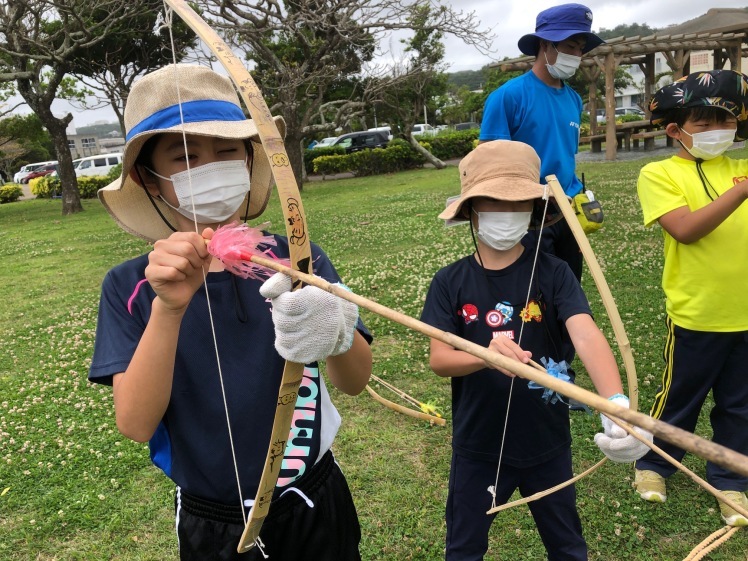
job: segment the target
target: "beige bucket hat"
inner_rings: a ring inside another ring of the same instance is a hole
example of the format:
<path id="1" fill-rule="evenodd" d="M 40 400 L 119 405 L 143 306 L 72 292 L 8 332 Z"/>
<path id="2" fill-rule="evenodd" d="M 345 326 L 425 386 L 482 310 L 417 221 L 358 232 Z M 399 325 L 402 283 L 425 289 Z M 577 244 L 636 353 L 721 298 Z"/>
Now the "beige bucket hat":
<path id="1" fill-rule="evenodd" d="M 480 144 L 460 161 L 459 168 L 461 187 L 460 197 L 452 202 L 438 217 L 445 220 L 466 219 L 464 204 L 471 199 L 481 197 L 504 201 L 523 201 L 543 198 L 544 186 L 540 184 L 540 160 L 533 148 L 521 142 L 505 140 L 495 140 Z"/>
<path id="2" fill-rule="evenodd" d="M 98 198 L 120 227 L 130 233 L 152 242 L 169 236 L 173 232 L 158 214 L 154 204 L 171 224 L 176 223 L 174 212 L 158 198 L 151 198 L 143 187 L 130 177 L 131 170 L 145 142 L 154 135 L 164 133 L 180 133 L 234 139 L 250 139 L 254 151 L 251 169 L 248 219 L 258 217 L 265 209 L 271 192 L 273 179 L 270 161 L 260 141 L 255 123 L 244 115 L 237 93 L 229 79 L 204 66 L 181 64 L 172 64 L 150 73 L 135 83 L 127 99 L 124 116 L 126 135 L 121 177 L 98 191 Z M 277 115 L 275 121 L 281 135 L 285 137 L 285 121 Z"/>

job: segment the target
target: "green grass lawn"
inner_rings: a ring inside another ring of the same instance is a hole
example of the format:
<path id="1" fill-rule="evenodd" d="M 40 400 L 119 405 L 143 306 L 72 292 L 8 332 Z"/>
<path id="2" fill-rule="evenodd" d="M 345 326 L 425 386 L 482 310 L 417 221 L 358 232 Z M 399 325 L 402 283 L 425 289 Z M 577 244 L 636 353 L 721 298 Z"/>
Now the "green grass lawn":
<path id="1" fill-rule="evenodd" d="M 172 484 L 150 465 L 146 446 L 125 440 L 115 429 L 111 391 L 85 381 L 93 343 L 100 283 L 108 268 L 148 250 L 148 245 L 119 230 L 97 201 L 84 201 L 85 213 L 61 218 L 59 201 L 34 199 L 0 206 L 1 259 L 0 292 L 0 560 L 175 559 Z M 471 251 L 466 227 L 445 228 L 436 218 L 447 196 L 460 192 L 456 167 L 438 171 L 431 169 L 378 177 L 309 183 L 302 192 L 312 238 L 327 251 L 347 285 L 357 293 L 418 318 L 433 272 Z M 365 393 L 355 398 L 333 391 L 333 398 L 344 419 L 334 450 L 350 482 L 362 525 L 362 553 L 365 560 L 441 560 L 445 529 L 443 518 L 449 467 L 451 428 L 433 427 L 380 406 Z M 605 227 L 590 239 L 610 283 L 633 347 L 639 375 L 641 410 L 649 409 L 662 369 L 661 347 L 664 341 L 664 301 L 660 286 L 662 259 L 661 231 L 643 228 L 634 183 L 644 161 L 587 164 L 579 166 L 606 209 Z M 592 560 L 680 560 L 721 524 L 715 500 L 678 473 L 669 481 L 670 497 L 664 506 L 639 501 L 631 487 L 632 467 L 608 463 L 578 484 L 578 503 Z M 419 399 L 438 405 L 450 419 L 450 384 L 428 369 L 427 339 L 363 310 L 362 316 L 374 335 L 374 372 Z M 526 505 L 499 514 L 492 527 L 488 560 L 542 560 L 545 553 Z M 603 457 L 591 440 L 599 427 L 599 416 L 572 415 L 575 468 L 579 472 Z M 714 560 L 745 560 L 748 534 L 743 530 L 707 558 Z M 612 332 L 589 276 L 583 280 L 599 325 L 612 342 Z M 274 199 L 263 218 L 272 220 L 274 231 L 283 230 L 279 206 Z M 703 476 L 704 461 L 687 455 L 686 465 Z M 709 438 L 708 405 L 697 432 Z M 383 396 L 398 400 L 382 388 L 377 388 Z M 582 372 L 580 384 L 591 388 Z"/>

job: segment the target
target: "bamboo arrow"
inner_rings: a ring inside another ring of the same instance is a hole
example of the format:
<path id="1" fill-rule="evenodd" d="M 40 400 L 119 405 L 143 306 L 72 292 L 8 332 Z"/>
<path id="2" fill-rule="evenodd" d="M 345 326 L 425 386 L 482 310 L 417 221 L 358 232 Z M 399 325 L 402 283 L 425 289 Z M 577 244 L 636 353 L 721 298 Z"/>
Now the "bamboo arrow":
<path id="1" fill-rule="evenodd" d="M 748 457 L 742 454 L 651 417 L 630 409 L 622 407 L 592 392 L 544 373 L 531 366 L 512 359 L 454 335 L 441 330 L 328 282 L 323 279 L 297 271 L 269 259 L 253 255 L 248 259 L 258 264 L 291 277 L 295 280 L 317 287 L 379 315 L 425 335 L 480 358 L 492 367 L 503 368 L 521 377 L 535 382 L 561 394 L 586 404 L 607 415 L 619 418 L 646 430 L 668 442 L 737 473 L 748 476 Z"/>

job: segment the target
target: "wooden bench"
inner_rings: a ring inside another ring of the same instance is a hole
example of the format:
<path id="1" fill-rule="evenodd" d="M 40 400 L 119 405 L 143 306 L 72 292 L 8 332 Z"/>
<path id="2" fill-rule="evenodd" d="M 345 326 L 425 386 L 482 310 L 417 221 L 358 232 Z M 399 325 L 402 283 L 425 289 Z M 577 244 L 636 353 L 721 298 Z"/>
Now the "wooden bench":
<path id="1" fill-rule="evenodd" d="M 638 147 L 638 140 L 644 140 L 644 150 L 651 150 L 655 148 L 655 138 L 662 136 L 666 136 L 666 144 L 669 148 L 673 146 L 673 140 L 670 136 L 669 137 L 664 129 L 657 129 L 659 130 L 654 130 L 636 133 L 631 136 L 634 141 L 634 148 Z"/>
<path id="2" fill-rule="evenodd" d="M 602 144 L 606 139 L 606 134 L 599 134 L 580 137 L 579 144 L 590 144 L 591 148 L 590 147 L 591 152 L 598 153 L 602 152 Z M 616 132 L 616 137 L 618 150 L 622 148 L 622 143 L 625 137 L 627 143 L 626 150 L 631 149 L 628 145 L 628 136 L 623 132 Z"/>

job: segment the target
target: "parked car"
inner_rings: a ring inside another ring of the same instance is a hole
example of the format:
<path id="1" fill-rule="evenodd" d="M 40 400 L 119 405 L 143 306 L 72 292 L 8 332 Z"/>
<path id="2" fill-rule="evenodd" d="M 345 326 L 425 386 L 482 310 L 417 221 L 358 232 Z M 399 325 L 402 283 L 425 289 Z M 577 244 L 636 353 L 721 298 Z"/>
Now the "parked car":
<path id="1" fill-rule="evenodd" d="M 390 142 L 393 138 L 393 134 L 392 127 L 388 126 L 384 126 L 380 127 L 377 127 L 368 129 L 368 131 L 381 131 L 386 133 L 389 141 L 390 139 Z"/>
<path id="2" fill-rule="evenodd" d="M 382 148 L 386 147 L 389 142 L 388 136 L 385 131 L 362 131 L 340 135 L 331 146 L 339 146 L 345 148 L 347 154 L 365 149 Z"/>
<path id="3" fill-rule="evenodd" d="M 467 122 L 463 123 L 459 123 L 455 125 L 455 130 L 458 131 L 473 129 L 480 129 L 480 125 L 478 123 L 472 122 Z"/>
<path id="4" fill-rule="evenodd" d="M 434 127 L 428 124 L 414 124 L 411 132 L 412 136 L 429 135 L 433 136 L 437 133 Z"/>
<path id="5" fill-rule="evenodd" d="M 55 170 L 51 173 L 49 175 L 54 178 L 59 177 L 59 166 L 57 166 Z M 75 171 L 82 160 L 82 158 L 77 159 L 73 160 L 73 168 Z"/>
<path id="6" fill-rule="evenodd" d="M 641 119 L 645 119 L 646 115 L 644 111 L 641 108 L 633 106 L 629 106 L 625 107 L 619 107 L 615 109 L 615 116 L 620 117 L 626 115 L 634 115 L 640 117 Z"/>
<path id="7" fill-rule="evenodd" d="M 332 146 L 332 145 L 338 137 L 327 137 L 325 138 L 324 138 L 312 147 L 312 149 L 319 148 L 328 147 Z"/>
<path id="8" fill-rule="evenodd" d="M 122 163 L 122 153 L 110 153 L 108 154 L 103 154 L 81 158 L 79 164 L 75 169 L 76 177 L 87 176 L 106 176 L 113 167 Z"/>
<path id="9" fill-rule="evenodd" d="M 51 174 L 57 170 L 57 162 L 49 164 L 40 167 L 36 169 L 27 175 L 22 181 L 24 183 L 29 183 L 29 181 L 38 177 L 42 177 Z"/>
<path id="10" fill-rule="evenodd" d="M 24 183 L 27 181 L 24 181 L 29 174 L 45 165 L 56 163 L 56 161 L 47 161 L 45 162 L 41 162 L 33 163 L 22 166 L 18 172 L 17 171 L 13 178 L 14 183 Z"/>

